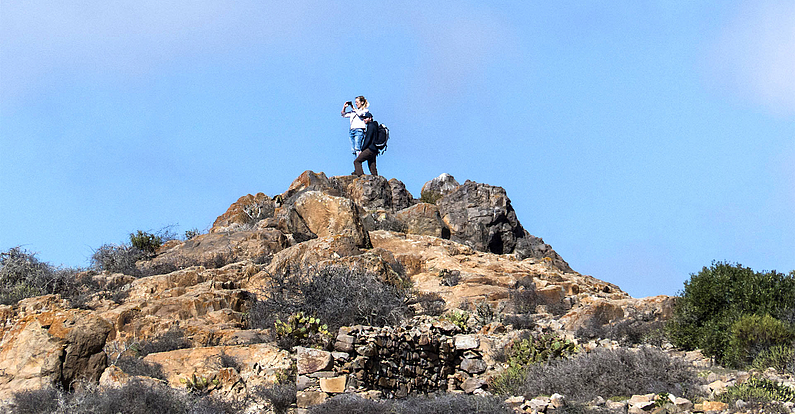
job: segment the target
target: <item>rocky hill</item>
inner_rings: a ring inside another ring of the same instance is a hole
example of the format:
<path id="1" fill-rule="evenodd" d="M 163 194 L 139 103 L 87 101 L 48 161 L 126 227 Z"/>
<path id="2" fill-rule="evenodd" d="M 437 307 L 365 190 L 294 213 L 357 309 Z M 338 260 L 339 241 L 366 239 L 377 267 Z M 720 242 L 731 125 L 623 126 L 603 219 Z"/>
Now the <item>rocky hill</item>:
<path id="1" fill-rule="evenodd" d="M 653 323 L 669 317 L 673 300 L 666 296 L 634 299 L 614 285 L 577 272 L 549 245 L 523 228 L 503 188 L 467 181 L 461 185 L 447 173 L 426 183 L 416 199 L 399 180 L 380 177 L 328 176 L 306 170 L 281 195 L 244 195 L 215 220 L 210 232 L 183 241 L 171 240 L 160 247 L 156 254 L 136 264 L 137 274 L 86 272 L 99 288 L 78 305 L 55 294 L 30 298 L 0 309 L 0 401 L 21 390 L 58 386 L 67 389 L 88 380 L 106 387 L 123 384 L 133 378 L 196 389 L 227 398 L 246 395 L 256 388 L 292 378 L 297 382 L 299 408 L 311 406 L 337 393 L 352 392 L 398 397 L 415 392 L 446 391 L 481 393 L 488 390 L 490 378 L 504 367 L 493 357 L 524 329 L 556 333 L 574 340 L 576 334 L 582 348 L 600 346 L 595 333 L 589 345 L 587 332 L 605 332 L 605 328 L 632 323 Z M 335 331 L 325 350 L 306 347 L 279 347 L 279 331 L 271 324 L 257 324 L 256 302 L 272 294 L 278 275 L 301 274 L 330 266 L 365 271 L 394 286 L 411 287 L 406 303 L 410 312 L 400 324 L 379 327 L 351 326 Z M 142 354 L 142 366 L 159 367 L 161 378 L 128 368 L 121 361 Z M 141 349 L 170 341 L 179 343 L 170 350 L 141 353 Z"/>

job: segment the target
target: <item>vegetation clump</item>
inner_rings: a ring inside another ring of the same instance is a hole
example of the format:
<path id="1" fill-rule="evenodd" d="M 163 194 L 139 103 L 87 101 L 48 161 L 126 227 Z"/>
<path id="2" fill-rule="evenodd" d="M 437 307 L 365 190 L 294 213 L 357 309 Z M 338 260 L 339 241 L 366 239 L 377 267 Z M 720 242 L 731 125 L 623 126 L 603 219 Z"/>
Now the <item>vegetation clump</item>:
<path id="1" fill-rule="evenodd" d="M 342 326 L 361 324 L 373 326 L 384 326 L 388 324 L 397 324 L 410 315 L 408 303 L 411 297 L 411 289 L 395 283 L 389 283 L 380 279 L 378 275 L 359 269 L 355 269 L 339 266 L 330 266 L 303 270 L 292 270 L 272 275 L 268 285 L 254 302 L 248 315 L 249 326 L 253 328 L 272 328 L 277 319 L 287 319 L 290 315 L 299 312 L 317 317 L 329 324 L 329 330 L 333 331 Z"/>
<path id="2" fill-rule="evenodd" d="M 753 361 L 754 357 L 771 346 L 786 344 L 790 335 L 784 333 L 792 323 L 795 316 L 795 271 L 787 275 L 775 271 L 765 272 L 756 272 L 742 265 L 717 262 L 695 274 L 685 284 L 684 290 L 677 298 L 673 316 L 666 326 L 667 333 L 674 345 L 689 350 L 700 348 L 707 356 L 714 357 L 719 363 L 732 367 L 742 367 Z M 752 321 L 763 321 L 763 326 L 751 327 Z"/>
<path id="3" fill-rule="evenodd" d="M 599 396 L 606 398 L 613 396 L 628 396 L 638 394 L 660 393 L 664 392 L 693 399 L 700 395 L 701 381 L 691 365 L 682 359 L 671 357 L 663 351 L 653 347 L 643 347 L 636 350 L 624 348 L 612 350 L 599 348 L 590 353 L 582 353 L 572 358 L 553 360 L 545 364 L 533 364 L 528 367 L 524 383 L 518 391 L 527 398 L 534 398 L 539 395 L 548 395 L 558 392 L 575 402 L 587 402 Z"/>
<path id="4" fill-rule="evenodd" d="M 492 379 L 490 386 L 493 391 L 502 395 L 516 394 L 520 392 L 527 376 L 527 371 L 531 365 L 545 363 L 558 359 L 569 358 L 577 352 L 577 347 L 573 342 L 550 333 L 546 333 L 517 340 L 512 343 L 507 353 L 507 368 Z"/>
<path id="5" fill-rule="evenodd" d="M 4 252 L 0 252 L 0 304 L 7 305 L 13 305 L 23 299 L 48 294 L 59 294 L 63 298 L 69 300 L 73 307 L 83 308 L 88 297 L 99 290 L 99 285 L 93 280 L 92 275 L 80 269 L 57 267 L 37 259 L 35 253 L 28 252 L 20 247 L 14 247 Z"/>

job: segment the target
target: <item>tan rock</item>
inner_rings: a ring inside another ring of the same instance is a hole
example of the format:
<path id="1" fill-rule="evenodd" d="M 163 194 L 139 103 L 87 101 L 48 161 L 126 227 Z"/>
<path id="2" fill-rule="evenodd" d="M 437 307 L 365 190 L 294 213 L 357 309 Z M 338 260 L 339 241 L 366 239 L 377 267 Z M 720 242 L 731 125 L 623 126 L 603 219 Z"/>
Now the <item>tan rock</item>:
<path id="1" fill-rule="evenodd" d="M 330 352 L 311 348 L 298 347 L 296 356 L 298 375 L 302 375 L 309 374 L 326 369 L 332 363 L 332 357 Z"/>
<path id="2" fill-rule="evenodd" d="M 404 209 L 396 213 L 396 218 L 406 224 L 406 232 L 413 234 L 424 235 L 438 237 L 442 237 L 444 226 L 440 216 L 438 207 L 432 204 L 423 203 L 419 203 L 410 207 Z"/>
<path id="3" fill-rule="evenodd" d="M 226 232 L 244 229 L 248 226 L 257 221 L 274 216 L 275 205 L 271 198 L 262 193 L 254 195 L 249 194 L 240 198 L 229 207 L 227 211 L 216 219 L 210 231 L 212 233 Z"/>
<path id="4" fill-rule="evenodd" d="M 288 352 L 281 350 L 269 344 L 253 344 L 242 346 L 228 346 L 193 348 L 150 354 L 143 359 L 148 362 L 160 364 L 170 386 L 181 388 L 185 386 L 179 380 L 188 378 L 194 374 L 198 377 L 212 378 L 214 377 L 230 379 L 234 377 L 233 373 L 224 371 L 222 354 L 235 361 L 237 365 L 236 371 L 239 375 L 242 382 L 250 389 L 255 386 L 273 384 L 291 368 L 292 360 Z M 221 382 L 220 388 L 230 384 Z"/>
<path id="5" fill-rule="evenodd" d="M 294 204 L 295 210 L 303 219 L 310 231 L 319 237 L 334 236 L 347 236 L 352 238 L 358 247 L 364 247 L 370 244 L 369 238 L 362 226 L 360 218 L 363 212 L 360 207 L 351 200 L 346 198 L 330 196 L 317 191 L 309 191 L 299 195 Z"/>
<path id="6" fill-rule="evenodd" d="M 345 392 L 345 390 L 347 379 L 347 375 L 340 376 L 329 378 L 320 378 L 320 386 L 321 390 L 327 393 L 340 393 Z"/>
<path id="7" fill-rule="evenodd" d="M 722 402 L 716 401 L 704 401 L 703 403 L 695 404 L 693 408 L 694 411 L 709 412 L 716 412 L 723 411 L 728 409 L 728 404 Z"/>

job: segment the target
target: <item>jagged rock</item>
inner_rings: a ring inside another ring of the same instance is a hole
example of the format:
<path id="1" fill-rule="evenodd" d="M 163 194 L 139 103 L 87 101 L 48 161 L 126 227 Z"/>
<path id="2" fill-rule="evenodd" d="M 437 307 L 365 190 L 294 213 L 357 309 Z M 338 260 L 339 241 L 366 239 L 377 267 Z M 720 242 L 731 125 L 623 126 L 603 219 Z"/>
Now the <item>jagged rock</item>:
<path id="1" fill-rule="evenodd" d="M 362 218 L 362 223 L 365 230 L 368 231 L 383 230 L 397 232 L 407 232 L 407 224 L 389 211 L 383 210 L 376 210 L 367 213 Z"/>
<path id="2" fill-rule="evenodd" d="M 479 340 L 477 335 L 467 335 L 461 334 L 454 337 L 455 343 L 455 349 L 460 350 L 477 349 L 479 346 Z"/>
<path id="3" fill-rule="evenodd" d="M 406 224 L 405 232 L 413 234 L 424 235 L 439 237 L 449 236 L 445 231 L 444 223 L 443 223 L 438 209 L 435 205 L 426 203 L 419 203 L 404 209 L 395 214 L 397 219 Z"/>
<path id="4" fill-rule="evenodd" d="M 292 208 L 303 221 L 310 232 L 318 237 L 335 236 L 347 236 L 353 238 L 357 246 L 366 247 L 370 244 L 369 238 L 360 221 L 361 211 L 357 204 L 346 198 L 330 196 L 317 191 L 306 191 L 297 197 Z"/>
<path id="5" fill-rule="evenodd" d="M 240 198 L 229 207 L 227 211 L 216 219 L 210 231 L 212 233 L 227 232 L 247 229 L 256 222 L 263 219 L 274 216 L 275 204 L 271 198 L 261 192 L 255 195 L 249 194 Z"/>
<path id="6" fill-rule="evenodd" d="M 339 183 L 335 180 L 327 178 L 323 172 L 319 173 L 308 170 L 303 173 L 291 183 L 287 191 L 281 195 L 282 200 L 285 205 L 291 203 L 295 197 L 306 191 L 318 191 L 331 196 L 343 196 L 343 192 Z"/>
<path id="7" fill-rule="evenodd" d="M 487 368 L 486 363 L 482 359 L 478 358 L 464 358 L 460 364 L 460 368 L 470 374 L 479 374 L 485 372 Z"/>
<path id="8" fill-rule="evenodd" d="M 360 177 L 355 177 L 347 183 L 345 183 L 343 177 L 333 177 L 345 185 L 345 193 L 347 197 L 366 210 L 377 210 L 381 209 L 393 211 L 392 189 L 388 181 L 384 177 L 380 176 L 365 175 Z"/>
<path id="9" fill-rule="evenodd" d="M 0 394 L 0 399 L 8 398 L 14 392 L 29 389 L 37 389 L 48 386 L 56 386 L 68 389 L 74 381 L 84 378 L 90 380 L 97 381 L 106 366 L 106 357 L 103 348 L 112 327 L 109 323 L 85 311 L 54 309 L 29 314 L 16 322 L 6 333 L 0 343 Z"/>
<path id="10" fill-rule="evenodd" d="M 461 389 L 468 394 L 472 394 L 475 390 L 483 388 L 487 383 L 486 381 L 480 378 L 469 378 L 464 380 L 461 385 Z M 524 401 L 524 397 L 519 397 L 522 398 L 522 402 Z"/>
<path id="11" fill-rule="evenodd" d="M 268 267 L 268 271 L 272 274 L 282 272 L 294 266 L 303 267 L 316 264 L 323 261 L 338 259 L 342 257 L 352 256 L 362 254 L 356 242 L 352 237 L 342 236 L 327 236 L 295 245 L 276 254 Z"/>
<path id="12" fill-rule="evenodd" d="M 421 190 L 421 199 L 430 202 L 436 202 L 442 197 L 448 194 L 457 188 L 459 184 L 451 174 L 444 173 L 439 176 L 425 183 Z"/>
<path id="13" fill-rule="evenodd" d="M 169 269 L 169 271 L 197 265 L 208 267 L 218 267 L 226 264 L 248 259 L 259 261 L 261 259 L 270 256 L 290 246 L 289 242 L 286 236 L 279 230 L 272 228 L 263 228 L 261 229 L 236 231 L 226 234 L 217 232 L 197 236 L 187 241 L 171 244 L 168 249 L 160 249 L 157 256 L 150 260 L 138 262 L 138 267 L 146 270 Z"/>
<path id="14" fill-rule="evenodd" d="M 297 347 L 297 352 L 296 356 L 297 364 L 297 374 L 302 375 L 309 374 L 326 369 L 332 363 L 332 357 L 330 352 L 320 350 L 311 348 Z"/>
<path id="15" fill-rule="evenodd" d="M 450 239 L 469 245 L 476 250 L 500 254 L 516 253 L 521 258 L 530 257 L 540 259 L 547 257 L 562 271 L 571 271 L 567 263 L 540 239 L 532 236 L 523 229 L 503 188 L 477 183 L 467 180 L 464 184 L 456 187 L 437 202 L 443 222 L 450 231 Z"/>
<path id="16" fill-rule="evenodd" d="M 404 183 L 392 177 L 389 182 L 392 194 L 392 207 L 394 211 L 399 211 L 406 208 L 410 207 L 413 203 L 413 197 L 409 191 L 406 188 Z"/>

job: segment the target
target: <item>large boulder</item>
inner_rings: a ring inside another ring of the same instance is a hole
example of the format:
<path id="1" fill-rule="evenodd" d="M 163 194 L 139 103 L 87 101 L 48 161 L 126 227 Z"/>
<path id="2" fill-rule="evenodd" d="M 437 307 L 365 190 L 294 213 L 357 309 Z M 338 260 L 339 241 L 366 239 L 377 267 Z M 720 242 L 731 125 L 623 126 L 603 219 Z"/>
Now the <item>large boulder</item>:
<path id="1" fill-rule="evenodd" d="M 440 215 L 439 210 L 435 205 L 426 203 L 419 203 L 404 209 L 396 213 L 396 218 L 406 224 L 406 228 L 405 232 L 413 234 L 424 235 L 439 237 L 449 236 Z"/>
<path id="2" fill-rule="evenodd" d="M 434 203 L 444 196 L 455 190 L 460 185 L 451 174 L 444 173 L 439 176 L 425 183 L 421 190 L 421 200 L 431 203 Z"/>
<path id="3" fill-rule="evenodd" d="M 384 177 L 378 176 L 367 175 L 354 178 L 350 184 L 346 187 L 348 197 L 366 210 L 374 210 L 383 209 L 392 210 L 392 189 L 388 181 Z"/>
<path id="4" fill-rule="evenodd" d="M 56 307 L 31 313 L 18 319 L 6 333 L 0 344 L 0 399 L 5 399 L 15 392 L 52 386 L 67 389 L 77 380 L 97 381 L 108 363 L 103 349 L 112 329 L 111 324 L 104 320 L 85 311 Z M 38 297 L 20 301 L 20 309 L 27 307 L 33 302 L 49 301 L 48 297 Z"/>
<path id="5" fill-rule="evenodd" d="M 362 225 L 360 217 L 363 213 L 360 207 L 350 199 L 332 196 L 316 191 L 308 191 L 301 194 L 288 209 L 292 209 L 303 222 L 308 230 L 317 237 L 323 237 L 335 235 L 340 236 L 347 236 L 353 238 L 358 246 L 366 248 L 370 244 L 368 235 Z"/>
<path id="6" fill-rule="evenodd" d="M 268 273 L 273 274 L 287 271 L 293 268 L 303 268 L 312 266 L 324 261 L 338 259 L 344 257 L 362 254 L 361 251 L 353 238 L 344 236 L 327 236 L 298 244 L 282 251 L 275 255 L 268 268 Z"/>
<path id="7" fill-rule="evenodd" d="M 227 211 L 216 219 L 210 231 L 212 233 L 235 231 L 243 229 L 250 229 L 254 223 L 263 219 L 274 216 L 275 204 L 271 198 L 261 192 L 255 195 L 248 194 L 242 197 L 230 206 Z"/>
<path id="8" fill-rule="evenodd" d="M 288 203 L 292 199 L 304 192 L 309 191 L 317 191 L 334 196 L 343 196 L 343 191 L 338 181 L 334 179 L 329 179 L 323 172 L 317 173 L 307 170 L 292 182 L 287 191 L 280 195 L 284 203 Z"/>
<path id="9" fill-rule="evenodd" d="M 414 204 L 413 196 L 411 194 L 406 188 L 404 183 L 394 178 L 389 180 L 389 184 L 392 194 L 392 207 L 395 211 L 399 211 L 403 209 L 407 208 Z"/>
<path id="10" fill-rule="evenodd" d="M 258 262 L 290 246 L 288 238 L 278 229 L 263 227 L 258 224 L 254 230 L 244 230 L 228 233 L 210 233 L 197 236 L 187 241 L 170 243 L 161 247 L 156 257 L 150 260 L 138 262 L 138 266 L 145 270 L 144 274 L 152 274 L 163 273 L 196 265 L 207 267 L 217 267 L 234 262 L 249 259 Z"/>
<path id="11" fill-rule="evenodd" d="M 522 259 L 530 257 L 540 259 L 548 257 L 562 271 L 571 271 L 569 265 L 555 252 L 539 238 L 534 237 L 525 231 L 519 222 L 510 201 L 503 188 L 474 182 L 468 180 L 442 197 L 437 203 L 444 224 L 449 228 L 451 240 L 466 244 L 479 251 L 501 254 L 515 253 Z"/>

